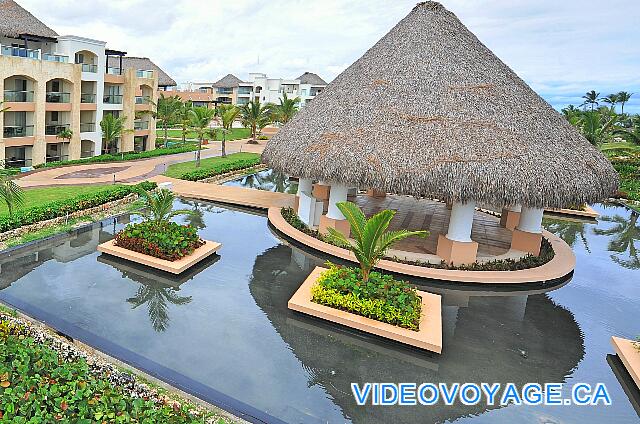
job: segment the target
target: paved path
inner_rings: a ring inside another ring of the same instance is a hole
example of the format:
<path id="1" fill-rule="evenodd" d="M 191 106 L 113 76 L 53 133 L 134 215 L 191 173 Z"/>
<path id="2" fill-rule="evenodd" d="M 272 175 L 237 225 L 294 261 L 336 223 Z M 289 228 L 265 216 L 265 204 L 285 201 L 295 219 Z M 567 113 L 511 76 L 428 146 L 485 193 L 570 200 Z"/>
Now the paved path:
<path id="1" fill-rule="evenodd" d="M 158 175 L 149 179 L 158 183 L 167 182 L 172 182 L 172 190 L 176 195 L 243 206 L 265 209 L 272 207 L 293 207 L 296 195 L 282 193 L 213 184 L 181 180 L 167 177 L 162 175 Z"/>
<path id="2" fill-rule="evenodd" d="M 16 181 L 22 188 L 71 185 L 106 184 L 115 182 L 122 183 L 135 183 L 162 174 L 170 164 L 195 160 L 195 152 L 188 152 L 179 154 L 169 155 L 132 161 L 101 163 L 67 166 L 42 170 L 20 177 Z M 258 145 L 248 144 L 246 140 L 227 142 L 227 153 L 248 152 L 261 153 L 264 148 L 264 142 Z M 214 142 L 204 147 L 207 148 L 200 153 L 202 158 L 219 156 L 221 152 L 221 142 Z"/>

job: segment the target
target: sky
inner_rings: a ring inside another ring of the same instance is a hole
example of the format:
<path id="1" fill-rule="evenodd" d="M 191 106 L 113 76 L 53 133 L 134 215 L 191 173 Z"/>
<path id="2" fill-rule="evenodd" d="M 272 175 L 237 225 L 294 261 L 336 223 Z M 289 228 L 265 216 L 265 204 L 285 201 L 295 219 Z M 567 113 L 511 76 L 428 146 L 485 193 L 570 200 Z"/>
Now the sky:
<path id="1" fill-rule="evenodd" d="M 263 72 L 271 77 L 294 78 L 306 71 L 316 72 L 328 82 L 356 60 L 414 7 L 416 0 L 57 0 L 50 0 L 17 0 L 20 4 L 61 35 L 77 35 L 106 41 L 109 48 L 127 51 L 130 56 L 148 56 L 179 83 L 215 81 L 230 72 L 246 80 L 249 72 Z M 624 110 L 640 114 L 640 0 L 441 0 L 443 4 L 537 92 L 556 108 L 582 103 L 581 96 L 592 88 L 603 96 L 623 90 L 636 93 Z"/>

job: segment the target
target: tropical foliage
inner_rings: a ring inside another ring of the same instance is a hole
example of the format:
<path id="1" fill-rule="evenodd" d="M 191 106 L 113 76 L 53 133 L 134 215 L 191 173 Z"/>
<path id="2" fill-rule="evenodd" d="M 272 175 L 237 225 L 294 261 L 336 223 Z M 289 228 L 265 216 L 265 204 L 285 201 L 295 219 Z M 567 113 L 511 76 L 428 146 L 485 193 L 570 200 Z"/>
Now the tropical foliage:
<path id="1" fill-rule="evenodd" d="M 226 140 L 227 134 L 231 134 L 233 124 L 238 118 L 240 111 L 238 108 L 232 105 L 222 105 L 218 108 L 217 113 L 221 122 L 221 127 L 220 132 L 222 133 L 221 154 L 223 157 L 226 156 Z"/>
<path id="2" fill-rule="evenodd" d="M 215 110 L 204 107 L 196 107 L 189 110 L 190 123 L 196 134 L 199 142 L 198 149 L 196 155 L 196 167 L 200 167 L 201 161 L 201 152 L 203 139 L 210 133 L 209 127 L 215 115 Z"/>
<path id="3" fill-rule="evenodd" d="M 252 139 L 250 143 L 257 144 L 257 134 L 272 121 L 272 117 L 273 105 L 268 103 L 263 106 L 258 99 L 254 99 L 243 106 L 240 111 L 241 120 L 243 125 L 251 129 L 251 133 Z"/>
<path id="4" fill-rule="evenodd" d="M 198 235 L 196 228 L 190 226 L 180 225 L 174 222 L 160 221 L 147 221 L 130 225 L 115 236 L 115 245 L 130 250 L 147 255 L 170 261 L 175 261 L 183 257 L 191 254 L 199 247 L 205 243 Z"/>
<path id="5" fill-rule="evenodd" d="M 70 142 L 73 137 L 73 131 L 69 129 L 65 129 L 61 131 L 55 137 L 63 140 L 66 140 Z"/>
<path id="6" fill-rule="evenodd" d="M 167 133 L 168 129 L 176 120 L 179 114 L 179 112 L 183 104 L 178 96 L 165 97 L 162 92 L 155 107 L 156 110 L 154 116 L 159 122 L 164 133 L 164 146 L 167 147 L 168 138 Z"/>
<path id="7" fill-rule="evenodd" d="M 106 149 L 109 153 L 113 153 L 117 152 L 117 141 L 125 134 L 134 131 L 131 129 L 125 129 L 126 117 L 122 116 L 116 118 L 113 114 L 107 113 L 104 116 L 100 124 L 102 132 L 102 136 Z"/>
<path id="8" fill-rule="evenodd" d="M 294 115 L 298 112 L 301 99 L 298 97 L 292 99 L 288 98 L 287 94 L 283 92 L 283 97 L 279 100 L 279 104 L 273 107 L 273 117 L 275 121 L 281 124 L 285 124 L 292 119 Z"/>
<path id="9" fill-rule="evenodd" d="M 144 202 L 144 208 L 138 214 L 142 216 L 145 221 L 152 222 L 157 224 L 170 221 L 174 217 L 182 215 L 188 215 L 192 213 L 192 211 L 187 209 L 177 210 L 173 210 L 173 203 L 175 202 L 176 198 L 172 191 L 167 189 L 161 189 L 151 192 L 141 189 L 141 197 Z"/>
<path id="10" fill-rule="evenodd" d="M 312 301 L 323 305 L 342 310 L 390 324 L 413 330 L 419 330 L 421 307 L 421 299 L 414 288 L 405 282 L 394 280 L 390 275 L 383 275 L 377 272 L 372 272 L 366 282 L 362 282 L 362 274 L 358 269 L 338 266 L 329 263 L 330 268 L 322 273 L 312 288 Z"/>
<path id="11" fill-rule="evenodd" d="M 9 213 L 9 217 L 13 217 L 15 208 L 24 206 L 24 193 L 21 187 L 16 184 L 10 177 L 6 176 L 0 176 L 0 199 L 5 203 Z"/>
<path id="12" fill-rule="evenodd" d="M 352 241 L 343 234 L 332 228 L 328 228 L 328 238 L 332 240 L 337 244 L 352 251 L 360 264 L 362 282 L 367 284 L 370 273 L 379 260 L 383 258 L 390 247 L 395 243 L 409 237 L 416 236 L 424 238 L 428 235 L 428 231 L 409 231 L 405 230 L 387 231 L 388 227 L 396 212 L 392 210 L 384 210 L 367 219 L 361 209 L 352 202 L 340 202 L 336 205 L 350 224 Z"/>

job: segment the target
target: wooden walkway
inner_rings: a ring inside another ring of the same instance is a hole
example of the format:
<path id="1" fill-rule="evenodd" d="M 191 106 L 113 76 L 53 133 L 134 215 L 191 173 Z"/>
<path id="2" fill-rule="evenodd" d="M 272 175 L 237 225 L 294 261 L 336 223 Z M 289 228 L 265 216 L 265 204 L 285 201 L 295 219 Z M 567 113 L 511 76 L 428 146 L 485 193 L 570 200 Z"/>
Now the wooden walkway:
<path id="1" fill-rule="evenodd" d="M 237 187 L 181 180 L 159 175 L 148 179 L 157 183 L 168 182 L 172 182 L 172 189 L 175 194 L 180 196 L 250 207 L 265 209 L 272 207 L 293 207 L 296 195 Z"/>

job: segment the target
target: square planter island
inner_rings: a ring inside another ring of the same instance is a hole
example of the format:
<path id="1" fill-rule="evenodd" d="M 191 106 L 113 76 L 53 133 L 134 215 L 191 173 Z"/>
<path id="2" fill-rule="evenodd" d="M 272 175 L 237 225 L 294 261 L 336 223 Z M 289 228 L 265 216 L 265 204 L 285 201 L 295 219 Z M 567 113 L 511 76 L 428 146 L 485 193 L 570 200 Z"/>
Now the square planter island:
<path id="1" fill-rule="evenodd" d="M 640 351 L 634 345 L 635 341 L 613 336 L 611 342 L 618 356 L 640 391 Z"/>
<path id="2" fill-rule="evenodd" d="M 170 261 L 144 254 L 115 245 L 115 240 L 111 240 L 101 244 L 96 248 L 99 252 L 104 253 L 144 265 L 167 272 L 174 274 L 180 274 L 192 266 L 213 254 L 221 247 L 220 243 L 205 240 L 205 244 L 194 250 L 192 254 L 181 258 L 175 261 Z"/>
<path id="3" fill-rule="evenodd" d="M 422 349 L 438 353 L 442 352 L 442 329 L 441 306 L 441 295 L 418 291 L 417 295 L 421 297 L 422 309 L 418 331 L 411 330 L 327 306 L 312 302 L 312 289 L 321 273 L 327 270 L 326 268 L 316 267 L 288 302 L 289 309 L 346 326 L 358 330 Z"/>

